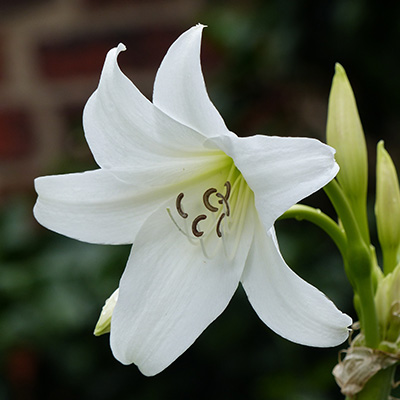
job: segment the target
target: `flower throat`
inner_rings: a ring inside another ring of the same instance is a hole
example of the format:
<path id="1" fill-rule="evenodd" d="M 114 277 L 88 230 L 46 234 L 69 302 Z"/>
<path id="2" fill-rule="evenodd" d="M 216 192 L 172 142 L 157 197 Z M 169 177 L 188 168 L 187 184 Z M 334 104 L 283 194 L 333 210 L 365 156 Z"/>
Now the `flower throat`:
<path id="1" fill-rule="evenodd" d="M 216 188 L 208 188 L 203 194 L 203 204 L 206 209 L 213 213 L 217 213 L 221 212 L 217 220 L 215 227 L 216 234 L 220 239 L 222 236 L 222 229 L 221 225 L 224 218 L 230 217 L 230 213 L 229 199 L 231 191 L 231 183 L 227 180 L 224 185 L 225 189 L 225 194 L 220 193 Z M 204 231 L 200 230 L 199 225 L 200 221 L 206 220 L 209 217 L 205 214 L 199 214 L 192 220 L 191 227 L 191 231 L 194 236 L 198 238 L 202 237 L 204 235 Z M 176 201 L 176 209 L 180 217 L 185 220 L 190 216 L 183 210 L 182 201 L 184 197 L 184 193 L 182 192 L 178 194 Z M 218 199 L 218 203 L 222 206 L 222 209 L 213 205 L 210 200 L 211 195 L 215 195 Z M 177 225 L 175 221 L 173 222 Z"/>

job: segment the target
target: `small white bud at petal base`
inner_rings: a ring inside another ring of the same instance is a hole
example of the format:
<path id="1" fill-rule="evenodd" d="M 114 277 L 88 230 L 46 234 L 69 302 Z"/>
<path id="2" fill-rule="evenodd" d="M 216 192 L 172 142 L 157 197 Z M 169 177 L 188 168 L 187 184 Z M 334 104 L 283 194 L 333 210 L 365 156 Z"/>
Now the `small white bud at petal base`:
<path id="1" fill-rule="evenodd" d="M 118 299 L 119 289 L 116 289 L 110 297 L 106 300 L 105 304 L 102 309 L 100 316 L 95 328 L 94 333 L 95 336 L 100 336 L 104 334 L 109 333 L 111 328 L 111 320 L 112 314 Z"/>

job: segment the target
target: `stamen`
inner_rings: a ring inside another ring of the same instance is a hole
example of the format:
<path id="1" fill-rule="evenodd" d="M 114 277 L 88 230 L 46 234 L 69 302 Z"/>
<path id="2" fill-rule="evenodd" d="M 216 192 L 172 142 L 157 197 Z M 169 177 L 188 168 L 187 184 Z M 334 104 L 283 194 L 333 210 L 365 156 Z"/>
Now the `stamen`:
<path id="1" fill-rule="evenodd" d="M 225 199 L 228 200 L 230 196 L 231 190 L 231 183 L 228 181 L 226 181 L 224 185 L 226 188 L 226 190 Z"/>
<path id="2" fill-rule="evenodd" d="M 224 204 L 226 208 L 226 214 L 229 218 L 230 214 L 230 209 L 228 201 L 227 203 L 227 198 L 220 193 L 217 193 L 216 196 L 220 198 L 219 202 L 220 204 Z"/>
<path id="3" fill-rule="evenodd" d="M 221 238 L 222 236 L 221 227 L 221 223 L 226 214 L 224 213 L 223 212 L 220 216 L 216 226 L 216 230 L 217 236 Z"/>
<path id="4" fill-rule="evenodd" d="M 203 197 L 203 202 L 205 206 L 209 211 L 213 212 L 217 212 L 218 210 L 218 208 L 213 206 L 210 202 L 209 199 L 210 195 L 217 192 L 217 189 L 213 188 L 210 188 L 204 192 Z"/>
<path id="5" fill-rule="evenodd" d="M 231 196 L 232 188 L 231 182 L 227 180 L 224 184 L 225 188 L 225 194 L 220 193 L 216 188 L 212 187 L 206 190 L 203 195 L 203 203 L 205 208 L 212 213 L 214 222 L 212 225 L 215 227 L 215 232 L 219 238 L 223 238 L 222 225 L 223 219 L 230 216 L 231 212 L 228 200 Z M 182 205 L 182 201 L 184 197 L 184 193 L 182 192 L 177 195 L 175 204 L 178 215 L 185 220 L 183 230 L 179 225 L 172 215 L 169 209 L 167 209 L 169 215 L 174 224 L 178 229 L 182 233 L 190 239 L 188 240 L 194 239 L 189 233 L 187 225 L 186 225 L 189 214 L 184 211 Z M 206 219 L 211 215 L 201 214 L 192 220 L 191 227 L 192 233 L 195 238 L 199 238 L 203 236 L 205 232 L 199 229 L 199 222 Z M 214 194 L 219 198 L 217 203 L 223 205 L 222 209 L 211 204 L 210 197 Z M 208 233 L 206 236 L 212 231 L 207 228 Z M 201 247 L 204 247 L 203 242 Z"/>
<path id="6" fill-rule="evenodd" d="M 207 217 L 206 215 L 202 214 L 198 216 L 193 220 L 192 227 L 192 231 L 193 235 L 197 237 L 201 237 L 204 233 L 203 231 L 199 231 L 197 226 L 200 221 L 206 219 Z"/>
<path id="7" fill-rule="evenodd" d="M 239 246 L 241 238 L 241 233 L 242 231 L 248 216 L 245 211 L 249 207 L 247 206 L 250 201 L 254 201 L 251 191 L 244 180 L 245 179 L 241 179 L 239 185 L 238 192 L 240 193 L 239 200 L 236 199 L 235 210 L 237 209 L 240 210 L 238 214 L 235 215 L 235 226 L 230 228 L 233 228 L 236 236 L 231 242 L 234 245 L 230 248 L 229 253 L 235 255 Z"/>
<path id="8" fill-rule="evenodd" d="M 237 204 L 241 202 L 239 200 L 241 197 L 242 191 L 245 184 L 246 184 L 242 176 L 239 176 L 234 182 L 231 188 L 230 195 L 230 199 L 229 204 L 230 208 L 235 209 L 238 207 L 240 209 Z M 231 226 L 231 220 L 228 225 Z"/>
<path id="9" fill-rule="evenodd" d="M 177 223 L 173 217 L 171 212 L 169 208 L 166 209 L 169 216 L 174 224 L 180 232 L 186 236 L 188 236 L 180 227 Z"/>
<path id="10" fill-rule="evenodd" d="M 188 214 L 183 211 L 181 203 L 184 196 L 184 193 L 179 193 L 176 199 L 176 208 L 180 216 L 185 219 L 188 217 Z"/>
<path id="11" fill-rule="evenodd" d="M 184 230 L 179 226 L 172 215 L 170 208 L 166 207 L 168 208 L 166 210 L 171 220 L 174 224 L 178 230 L 180 232 L 185 236 L 186 236 L 191 244 L 196 244 L 194 239 L 188 234 L 187 225 L 187 221 L 184 221 Z"/>
<path id="12" fill-rule="evenodd" d="M 231 191 L 231 185 L 229 181 L 226 181 L 224 185 L 226 188 L 226 192 L 224 197 L 222 194 L 218 197 L 223 197 L 227 200 L 229 199 Z M 222 204 L 223 202 L 223 200 L 219 200 L 219 204 Z"/>
<path id="13" fill-rule="evenodd" d="M 229 205 L 228 200 L 230 196 L 231 190 L 231 183 L 228 181 L 226 181 L 224 185 L 226 189 L 226 191 L 225 195 L 220 194 L 222 193 L 218 193 L 215 195 L 221 199 L 217 202 L 220 204 L 225 204 L 226 210 L 226 215 L 229 216 L 230 216 L 230 209 Z"/>

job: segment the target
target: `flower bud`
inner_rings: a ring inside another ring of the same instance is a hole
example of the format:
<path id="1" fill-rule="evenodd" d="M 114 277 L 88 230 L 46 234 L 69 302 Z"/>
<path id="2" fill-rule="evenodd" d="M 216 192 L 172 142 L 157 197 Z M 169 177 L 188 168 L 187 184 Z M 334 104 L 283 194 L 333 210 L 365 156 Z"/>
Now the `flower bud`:
<path id="1" fill-rule="evenodd" d="M 377 225 L 378 235 L 383 254 L 384 268 L 385 273 L 392 271 L 397 264 L 397 255 L 400 243 L 400 192 L 398 179 L 395 167 L 391 158 L 387 151 L 385 150 L 383 141 L 379 141 L 377 148 L 376 198 L 375 211 Z"/>
<path id="2" fill-rule="evenodd" d="M 386 334 L 388 327 L 390 318 L 389 317 L 390 313 L 391 301 L 389 294 L 393 277 L 391 273 L 390 275 L 386 276 L 379 282 L 375 295 L 375 303 L 378 320 L 382 339 L 386 338 Z"/>
<path id="3" fill-rule="evenodd" d="M 110 332 L 111 324 L 111 320 L 112 314 L 118 299 L 119 289 L 116 289 L 112 295 L 106 300 L 105 304 L 102 309 L 100 316 L 95 328 L 94 333 L 95 336 L 99 336 L 104 334 Z"/>
<path id="4" fill-rule="evenodd" d="M 338 181 L 350 199 L 362 197 L 363 199 L 366 197 L 368 176 L 367 153 L 365 138 L 353 92 L 344 69 L 340 64 L 336 63 L 335 68 L 335 74 L 333 80 L 329 98 L 327 128 L 327 143 L 336 149 L 336 159 L 340 167 L 340 170 L 337 176 Z"/>
<path id="5" fill-rule="evenodd" d="M 386 342 L 386 344 L 390 344 L 397 345 L 400 334 L 400 263 L 393 271 L 380 280 L 375 296 L 375 302 L 380 328 L 382 342 Z"/>

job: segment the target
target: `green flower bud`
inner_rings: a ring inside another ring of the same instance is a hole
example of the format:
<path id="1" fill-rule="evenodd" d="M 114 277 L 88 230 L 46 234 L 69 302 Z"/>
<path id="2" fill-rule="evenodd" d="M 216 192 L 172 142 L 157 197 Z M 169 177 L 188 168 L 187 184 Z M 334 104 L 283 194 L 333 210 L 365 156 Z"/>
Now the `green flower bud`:
<path id="1" fill-rule="evenodd" d="M 340 170 L 337 177 L 342 187 L 350 197 L 357 197 L 361 195 L 365 196 L 367 189 L 367 152 L 365 138 L 353 92 L 344 69 L 340 64 L 336 63 L 335 68 L 335 74 L 333 80 L 329 99 L 327 129 L 327 143 L 337 150 L 336 159 L 341 169 Z"/>
<path id="2" fill-rule="evenodd" d="M 392 273 L 382 279 L 379 283 L 375 295 L 375 302 L 377 315 L 381 334 L 382 339 L 386 338 L 386 333 L 388 329 L 389 323 L 390 317 L 389 319 L 390 312 L 391 302 L 389 294 L 391 285 L 393 278 Z"/>
<path id="3" fill-rule="evenodd" d="M 95 328 L 94 333 L 95 336 L 99 336 L 104 334 L 110 332 L 111 324 L 111 319 L 113 311 L 117 302 L 118 298 L 119 289 L 116 289 L 112 295 L 106 300 L 105 304 L 102 309 L 100 316 Z"/>
<path id="4" fill-rule="evenodd" d="M 336 63 L 335 68 L 335 74 L 333 80 L 329 98 L 327 128 L 327 143 L 336 149 L 336 159 L 340 167 L 337 178 L 352 206 L 362 234 L 367 243 L 369 242 L 369 237 L 366 212 L 366 202 L 368 178 L 368 166 L 366 142 L 355 99 L 352 89 L 344 69 L 340 64 Z"/>
<path id="5" fill-rule="evenodd" d="M 400 263 L 393 271 L 380 280 L 375 296 L 375 302 L 381 334 L 381 340 L 388 343 L 397 344 L 400 334 Z"/>
<path id="6" fill-rule="evenodd" d="M 383 254 L 384 270 L 386 274 L 391 271 L 397 264 L 397 255 L 400 243 L 400 194 L 399 183 L 395 167 L 391 158 L 387 151 L 385 150 L 383 141 L 379 141 L 377 148 L 377 161 L 376 184 L 376 195 L 375 212 L 377 225 L 378 235 Z"/>

